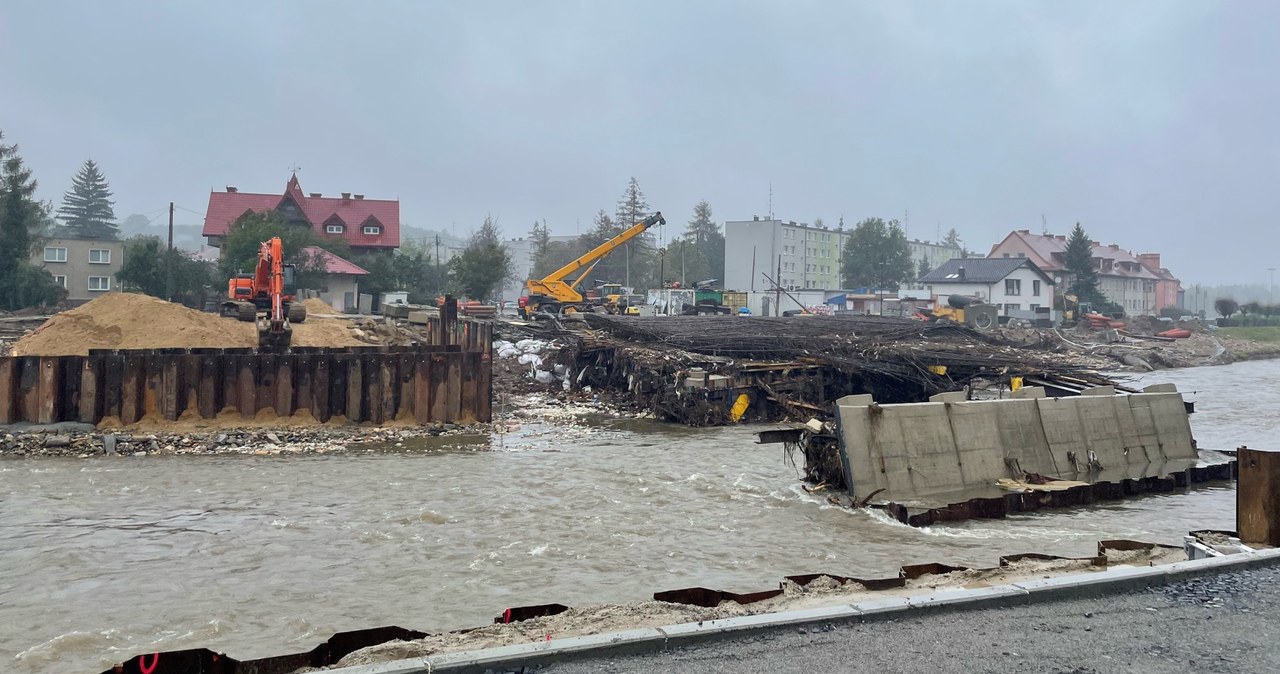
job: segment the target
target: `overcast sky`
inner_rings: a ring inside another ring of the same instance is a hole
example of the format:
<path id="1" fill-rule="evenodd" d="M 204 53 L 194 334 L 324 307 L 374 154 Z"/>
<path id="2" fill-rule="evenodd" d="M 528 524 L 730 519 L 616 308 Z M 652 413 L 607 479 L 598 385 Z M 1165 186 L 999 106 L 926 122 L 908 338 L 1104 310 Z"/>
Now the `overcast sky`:
<path id="1" fill-rule="evenodd" d="M 109 2 L 43 0 L 0 4 L 0 126 L 37 174 L 43 198 L 58 200 L 84 158 L 98 160 L 117 195 L 116 214 L 153 213 L 176 200 L 180 223 L 200 223 L 211 188 L 280 192 L 296 164 L 304 190 L 400 199 L 406 224 L 470 231 L 490 212 L 513 237 L 544 217 L 555 234 L 575 234 L 601 207 L 611 212 L 630 175 L 637 177 L 651 204 L 680 229 L 698 200 L 709 200 L 718 221 L 768 213 L 787 220 L 853 223 L 867 216 L 906 218 L 912 239 L 955 227 L 970 247 L 984 252 L 1013 228 L 1064 233 L 1078 220 L 1094 238 L 1139 252 L 1158 251 L 1185 283 L 1266 282 L 1280 245 L 1276 214 L 1280 149 L 1280 2 L 799 2 Z"/>

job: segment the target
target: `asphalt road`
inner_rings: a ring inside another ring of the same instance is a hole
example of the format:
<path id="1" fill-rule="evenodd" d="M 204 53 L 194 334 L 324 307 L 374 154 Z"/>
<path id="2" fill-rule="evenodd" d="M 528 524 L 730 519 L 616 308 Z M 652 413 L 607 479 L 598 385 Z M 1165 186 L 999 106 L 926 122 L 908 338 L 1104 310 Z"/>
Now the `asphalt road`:
<path id="1" fill-rule="evenodd" d="M 549 665 L 538 670 L 539 674 L 565 674 L 647 672 L 705 673 L 726 672 L 851 672 L 933 674 L 986 672 L 1076 674 L 1199 672 L 1280 673 L 1280 568 L 1262 568 L 1191 579 L 1174 584 L 1096 599 L 1071 599 L 1015 607 L 941 613 L 917 618 L 779 630 L 652 655 L 585 660 Z"/>

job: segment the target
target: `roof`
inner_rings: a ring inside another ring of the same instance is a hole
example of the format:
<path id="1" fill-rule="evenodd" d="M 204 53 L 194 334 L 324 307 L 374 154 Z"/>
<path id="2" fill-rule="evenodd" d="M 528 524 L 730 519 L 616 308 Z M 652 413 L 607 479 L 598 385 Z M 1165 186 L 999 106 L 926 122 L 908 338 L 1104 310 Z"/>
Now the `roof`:
<path id="1" fill-rule="evenodd" d="M 369 272 L 349 261 L 321 248 L 313 246 L 303 247 L 301 253 L 311 257 L 319 257 L 324 267 L 325 272 L 329 274 L 365 275 Z"/>
<path id="2" fill-rule="evenodd" d="M 1018 230 L 1010 233 L 1004 240 L 992 247 L 990 255 L 994 255 L 1011 240 L 1018 243 L 1017 248 L 1028 251 L 1027 257 L 1043 270 L 1050 271 L 1065 271 L 1065 253 L 1069 238 L 1062 235 L 1032 234 L 1027 230 Z M 1111 260 L 1114 264 L 1110 270 L 1099 270 L 1100 275 L 1147 279 L 1157 279 L 1157 275 L 1143 265 L 1139 259 L 1130 252 L 1121 248 L 1117 245 L 1102 245 L 1093 241 L 1092 246 L 1092 255 L 1093 259 Z"/>
<path id="3" fill-rule="evenodd" d="M 320 236 L 340 237 L 354 247 L 398 248 L 400 244 L 399 200 L 308 196 L 304 193 L 294 174 L 282 194 L 268 194 L 233 191 L 211 192 L 202 233 L 203 236 L 225 236 L 236 219 L 248 212 L 261 213 L 279 208 L 287 196 L 297 202 L 307 220 Z M 345 226 L 342 234 L 325 234 L 325 224 L 339 221 Z M 364 235 L 365 224 L 380 226 L 380 232 L 375 235 Z"/>
<path id="4" fill-rule="evenodd" d="M 949 260 L 919 279 L 923 283 L 969 283 L 988 284 L 1000 282 L 1019 268 L 1026 267 L 1037 273 L 1046 283 L 1052 285 L 1052 280 L 1029 258 L 1002 258 L 958 258 Z M 964 269 L 964 277 L 960 277 L 960 269 Z"/>

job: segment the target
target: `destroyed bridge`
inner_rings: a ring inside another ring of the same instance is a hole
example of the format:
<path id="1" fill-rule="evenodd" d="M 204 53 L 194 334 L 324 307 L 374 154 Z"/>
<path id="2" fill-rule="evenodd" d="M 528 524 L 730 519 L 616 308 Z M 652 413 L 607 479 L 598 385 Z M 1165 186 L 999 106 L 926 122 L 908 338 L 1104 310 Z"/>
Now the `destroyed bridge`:
<path id="1" fill-rule="evenodd" d="M 918 402 L 938 393 L 964 390 L 968 386 L 1010 384 L 1014 377 L 1059 394 L 1073 394 L 1090 387 L 1113 383 L 1078 361 L 1070 361 L 1047 348 L 1015 344 L 964 325 L 872 316 L 737 317 L 733 316 L 643 317 L 585 314 L 588 330 L 570 330 L 553 324 L 546 327 L 572 346 L 562 357 L 577 375 L 576 386 L 627 393 L 635 405 L 652 410 L 659 418 L 696 426 L 719 425 L 741 420 L 772 421 L 832 416 L 831 401 L 852 394 L 870 394 L 885 402 Z"/>

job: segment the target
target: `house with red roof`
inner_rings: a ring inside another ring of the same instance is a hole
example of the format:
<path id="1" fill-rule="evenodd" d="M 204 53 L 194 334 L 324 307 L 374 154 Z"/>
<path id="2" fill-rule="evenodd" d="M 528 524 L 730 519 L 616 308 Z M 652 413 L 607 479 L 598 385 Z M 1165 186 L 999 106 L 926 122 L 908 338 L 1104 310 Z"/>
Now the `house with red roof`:
<path id="1" fill-rule="evenodd" d="M 340 312 L 358 312 L 359 288 L 360 278 L 370 273 L 348 260 L 316 246 L 309 246 L 302 249 L 302 255 L 318 263 L 324 272 L 321 283 L 316 287 L 307 289 L 336 309 Z"/>
<path id="2" fill-rule="evenodd" d="M 355 252 L 383 251 L 389 253 L 400 246 L 399 200 L 366 199 L 363 194 L 341 193 L 341 197 L 327 197 L 319 193 L 303 193 L 295 173 L 289 180 L 283 193 L 275 194 L 241 192 L 235 187 L 228 186 L 224 192 L 211 192 L 202 233 L 211 246 L 219 247 L 235 221 L 247 213 L 279 212 L 290 224 L 309 227 L 322 237 L 343 238 Z"/>
<path id="3" fill-rule="evenodd" d="M 1108 300 L 1119 305 L 1130 315 L 1154 315 L 1167 306 L 1176 306 L 1180 281 L 1167 269 L 1160 267 L 1160 254 L 1146 253 L 1137 256 L 1113 243 L 1105 246 L 1092 241 L 1092 256 L 1099 279 L 1099 289 Z M 1029 259 L 1039 268 L 1051 276 L 1058 287 L 1064 289 L 1070 285 L 1065 259 L 1068 237 L 1061 235 L 1033 234 L 1028 230 L 1015 230 L 992 248 L 988 258 L 1005 258 L 1024 257 Z"/>

